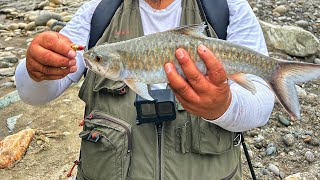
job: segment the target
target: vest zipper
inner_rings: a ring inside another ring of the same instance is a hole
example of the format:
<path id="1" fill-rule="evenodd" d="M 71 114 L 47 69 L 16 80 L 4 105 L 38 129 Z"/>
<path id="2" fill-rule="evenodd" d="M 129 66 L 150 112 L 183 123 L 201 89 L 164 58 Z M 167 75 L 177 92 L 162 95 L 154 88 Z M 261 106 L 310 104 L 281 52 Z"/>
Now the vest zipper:
<path id="1" fill-rule="evenodd" d="M 159 180 L 161 180 L 161 174 L 162 172 L 161 170 L 162 166 L 161 168 L 162 163 L 161 159 L 162 149 L 161 151 L 162 146 L 161 141 L 162 143 L 161 138 L 162 140 L 162 134 L 163 124 L 161 123 L 156 123 L 155 126 L 156 124 L 157 133 L 158 149 L 158 160 L 159 164 L 158 165 L 159 169 L 158 170 L 159 176 Z"/>
<path id="2" fill-rule="evenodd" d="M 127 153 L 130 153 L 132 149 L 132 139 L 130 129 L 123 123 L 119 121 L 113 119 L 107 116 L 101 115 L 94 114 L 96 115 L 88 114 L 90 115 L 86 118 L 89 119 L 95 118 L 99 119 L 103 119 L 109 121 L 122 127 L 125 129 L 127 137 L 128 137 L 128 149 Z"/>

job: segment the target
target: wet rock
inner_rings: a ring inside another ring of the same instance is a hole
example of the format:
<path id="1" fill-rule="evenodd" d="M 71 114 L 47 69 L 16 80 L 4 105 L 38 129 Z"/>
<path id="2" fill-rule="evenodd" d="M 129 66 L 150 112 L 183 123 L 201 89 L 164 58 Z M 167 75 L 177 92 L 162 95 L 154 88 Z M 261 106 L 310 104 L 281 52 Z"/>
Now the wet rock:
<path id="1" fill-rule="evenodd" d="M 7 119 L 7 126 L 9 130 L 9 132 L 12 132 L 14 130 L 17 120 L 22 117 L 22 114 L 19 114 L 19 115 L 11 117 Z"/>
<path id="2" fill-rule="evenodd" d="M 12 31 L 18 29 L 19 27 L 19 25 L 17 23 L 13 23 L 9 25 L 8 24 L 7 29 Z"/>
<path id="3" fill-rule="evenodd" d="M 277 176 L 279 176 L 280 172 L 279 168 L 273 164 L 270 163 L 267 168 L 269 171 L 273 173 Z"/>
<path id="4" fill-rule="evenodd" d="M 314 154 L 310 151 L 307 151 L 305 154 L 305 156 L 306 160 L 310 163 L 314 162 L 315 160 Z"/>
<path id="5" fill-rule="evenodd" d="M 288 176 L 283 180 L 317 180 L 317 179 L 314 174 L 307 172 L 303 172 L 305 173 L 299 173 Z"/>
<path id="6" fill-rule="evenodd" d="M 0 109 L 1 109 L 7 106 L 20 100 L 20 99 L 19 95 L 17 91 L 14 91 L 0 98 Z"/>
<path id="7" fill-rule="evenodd" d="M 260 20 L 260 24 L 262 28 L 266 42 L 267 46 L 271 49 L 276 49 L 284 52 L 290 55 L 295 56 L 304 57 L 315 54 L 319 51 L 320 44 L 318 39 L 311 33 L 301 28 L 293 26 L 283 26 L 275 25 L 261 21 Z"/>
<path id="8" fill-rule="evenodd" d="M 45 11 L 41 13 L 40 14 L 36 19 L 35 22 L 36 26 L 45 26 L 50 19 L 55 19 L 61 21 L 62 19 L 62 18 L 59 14 L 52 12 Z"/>
<path id="9" fill-rule="evenodd" d="M 283 138 L 282 138 L 284 143 L 288 146 L 292 146 L 294 143 L 295 139 L 293 135 L 291 134 L 285 134 L 287 135 L 283 136 Z"/>

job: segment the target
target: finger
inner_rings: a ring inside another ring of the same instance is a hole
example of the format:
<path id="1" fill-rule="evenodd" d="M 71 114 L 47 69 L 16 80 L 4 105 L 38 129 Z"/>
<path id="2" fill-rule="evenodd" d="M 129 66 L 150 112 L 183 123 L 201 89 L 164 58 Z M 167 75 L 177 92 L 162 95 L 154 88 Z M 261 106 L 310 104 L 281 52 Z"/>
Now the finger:
<path id="1" fill-rule="evenodd" d="M 71 65 L 75 63 L 71 61 L 70 60 L 68 57 L 63 56 L 48 49 L 46 49 L 40 46 L 30 46 L 28 50 L 29 51 L 28 54 L 35 60 L 39 63 L 43 65 L 55 67 L 64 67 L 73 66 Z"/>
<path id="2" fill-rule="evenodd" d="M 180 48 L 176 50 L 176 56 L 186 77 L 187 80 L 195 91 L 198 93 L 203 92 L 207 89 L 208 84 L 208 80 L 205 77 L 198 69 L 195 64 L 190 58 L 187 52 L 183 49 Z"/>
<path id="3" fill-rule="evenodd" d="M 198 98 L 199 98 L 198 94 L 194 91 L 190 85 L 178 74 L 173 64 L 169 63 L 168 62 L 165 66 L 165 69 L 168 80 L 170 84 L 171 89 L 176 93 L 180 95 L 181 95 L 181 97 L 188 101 L 193 101 Z"/>
<path id="4" fill-rule="evenodd" d="M 226 82 L 227 76 L 223 66 L 213 53 L 206 47 L 203 45 L 199 45 L 198 49 L 198 53 L 200 57 L 204 62 L 205 63 L 208 70 L 207 72 L 208 76 L 208 78 L 214 85 L 218 85 L 223 83 Z"/>
<path id="5" fill-rule="evenodd" d="M 55 75 L 46 75 L 39 72 L 35 72 L 34 75 L 38 77 L 39 80 L 36 81 L 49 80 L 56 80 L 61 79 L 65 77 L 65 75 L 53 76 Z"/>
<path id="6" fill-rule="evenodd" d="M 46 37 L 41 38 L 41 39 L 40 43 L 43 48 L 48 49 L 61 55 L 70 58 L 68 59 L 72 59 L 75 58 L 76 54 L 76 53 L 72 48 L 70 45 L 73 44 L 72 41 L 63 35 L 56 32 L 52 32 L 44 35 Z"/>
<path id="7" fill-rule="evenodd" d="M 39 63 L 35 60 L 31 58 L 29 58 L 29 60 L 27 62 L 27 69 L 30 69 L 31 73 L 34 72 L 39 72 L 45 75 L 61 76 L 65 76 L 70 73 L 76 72 L 77 68 L 78 67 L 74 66 L 68 67 L 63 69 L 58 67 L 46 66 Z M 70 62 L 74 62 L 76 60 L 73 60 Z"/>

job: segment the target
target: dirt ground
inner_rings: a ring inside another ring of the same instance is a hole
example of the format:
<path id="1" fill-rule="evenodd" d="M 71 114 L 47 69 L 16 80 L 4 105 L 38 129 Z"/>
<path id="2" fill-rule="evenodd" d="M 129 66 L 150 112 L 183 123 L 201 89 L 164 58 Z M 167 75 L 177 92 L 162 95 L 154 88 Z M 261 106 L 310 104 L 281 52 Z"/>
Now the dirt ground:
<path id="1" fill-rule="evenodd" d="M 25 104 L 21 101 L 11 105 L 4 109 L 0 110 L 1 117 L 0 118 L 0 139 L 1 139 L 9 134 L 6 122 L 7 118 L 21 114 L 23 114 L 21 118 L 17 121 L 16 127 L 13 133 L 17 132 L 28 127 L 45 131 L 58 131 L 65 135 L 57 138 L 46 138 L 43 140 L 35 138 L 22 160 L 18 162 L 11 169 L 0 169 L 0 180 L 25 180 L 67 179 L 66 175 L 72 166 L 74 160 L 78 159 L 80 140 L 78 137 L 78 133 L 82 130 L 78 125 L 83 116 L 84 104 L 77 96 L 79 89 L 77 86 L 73 86 L 61 96 L 47 105 L 36 107 Z M 75 170 L 73 174 L 74 176 L 76 171 Z"/>

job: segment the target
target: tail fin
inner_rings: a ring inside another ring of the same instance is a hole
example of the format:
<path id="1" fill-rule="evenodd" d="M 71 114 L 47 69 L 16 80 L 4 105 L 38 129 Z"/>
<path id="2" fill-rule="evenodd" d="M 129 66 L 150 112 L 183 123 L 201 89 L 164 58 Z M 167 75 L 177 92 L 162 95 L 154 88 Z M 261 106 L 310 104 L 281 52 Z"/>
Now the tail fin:
<path id="1" fill-rule="evenodd" d="M 270 83 L 273 90 L 281 104 L 287 111 L 289 114 L 298 119 L 300 119 L 299 101 L 296 89 L 295 84 L 299 82 L 304 82 L 320 78 L 320 65 L 307 63 L 296 62 L 277 60 L 279 67 L 273 78 Z"/>

